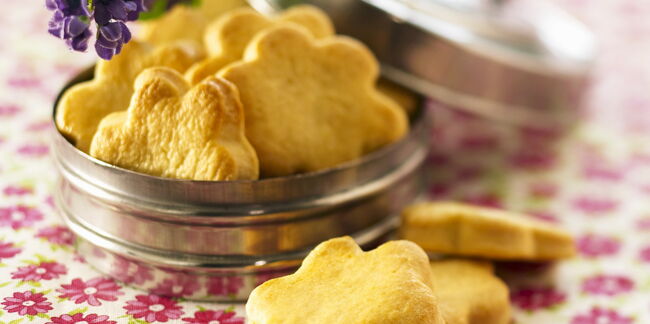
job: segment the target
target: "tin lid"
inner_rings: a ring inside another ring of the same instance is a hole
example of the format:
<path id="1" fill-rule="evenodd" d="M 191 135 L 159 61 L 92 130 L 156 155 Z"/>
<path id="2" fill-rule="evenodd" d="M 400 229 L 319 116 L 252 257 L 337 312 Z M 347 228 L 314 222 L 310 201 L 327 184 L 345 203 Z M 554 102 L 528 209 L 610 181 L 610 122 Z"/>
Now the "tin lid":
<path id="1" fill-rule="evenodd" d="M 248 0 L 259 11 L 269 13 L 297 3 L 308 3 L 321 7 L 331 16 L 339 33 L 351 35 L 367 44 L 381 62 L 384 76 L 407 87 L 451 106 L 501 121 L 527 126 L 557 127 L 569 123 L 575 115 L 596 53 L 596 45 L 593 35 L 583 24 L 552 4 L 536 0 L 331 0 Z"/>

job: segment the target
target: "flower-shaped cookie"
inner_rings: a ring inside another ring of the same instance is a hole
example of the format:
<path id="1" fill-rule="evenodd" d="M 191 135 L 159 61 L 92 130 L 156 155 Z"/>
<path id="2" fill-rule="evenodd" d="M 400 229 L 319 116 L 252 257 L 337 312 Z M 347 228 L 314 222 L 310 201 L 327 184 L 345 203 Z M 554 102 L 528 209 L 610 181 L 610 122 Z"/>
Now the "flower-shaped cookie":
<path id="1" fill-rule="evenodd" d="M 245 5 L 245 0 L 203 0 L 199 7 L 192 7 L 184 5 L 177 5 L 164 15 L 154 20 L 142 22 L 140 28 L 137 38 L 153 44 L 160 45 L 181 40 L 187 40 L 194 41 L 198 43 L 202 42 L 205 29 L 210 23 L 210 22 L 229 10 Z"/>
<path id="2" fill-rule="evenodd" d="M 434 202 L 415 205 L 404 210 L 402 216 L 401 237 L 413 241 L 429 252 L 447 254 L 481 257 L 492 259 L 544 261 L 572 257 L 575 253 L 573 238 L 569 233 L 550 225 L 525 216 L 496 209 L 473 206 L 459 203 L 447 202 Z"/>
<path id="3" fill-rule="evenodd" d="M 151 45 L 136 41 L 132 41 L 123 47 L 121 54 L 108 61 L 99 61 L 95 69 L 95 76 L 93 80 L 78 84 L 66 91 L 58 105 L 56 115 L 56 122 L 58 129 L 82 151 L 87 152 L 98 125 L 102 118 L 110 113 L 123 110 L 127 108 L 133 92 L 133 83 L 138 74 L 147 67 L 162 66 L 169 67 L 181 72 L 203 57 L 203 51 L 196 43 L 182 42 L 162 46 L 154 49 Z"/>
<path id="4" fill-rule="evenodd" d="M 307 5 L 293 7 L 275 18 L 266 17 L 249 8 L 241 8 L 227 13 L 209 25 L 205 34 L 204 41 L 209 57 L 188 70 L 186 77 L 194 84 L 215 73 L 228 64 L 241 59 L 248 44 L 259 32 L 270 27 L 288 23 L 294 23 L 303 27 L 318 39 L 334 35 L 334 29 L 332 23 L 325 13 L 315 7 Z"/>
<path id="5" fill-rule="evenodd" d="M 431 271 L 426 254 L 413 243 L 405 241 L 394 241 L 384 244 L 371 252 L 363 252 L 350 237 L 342 237 L 323 242 L 310 253 L 295 274 L 267 281 L 252 292 L 246 305 L 247 317 L 252 324 L 293 323 L 328 324 L 347 323 L 388 324 L 393 323 L 444 324 L 432 290 Z"/>
<path id="6" fill-rule="evenodd" d="M 227 66 L 218 74 L 234 83 L 239 88 L 246 113 L 247 136 L 258 153 L 262 176 L 279 176 L 328 168 L 360 157 L 398 140 L 407 132 L 408 124 L 405 112 L 393 101 L 376 90 L 375 85 L 379 72 L 378 63 L 369 50 L 358 41 L 345 37 L 330 37 L 319 40 L 310 35 L 302 28 L 292 25 L 283 25 L 262 31 L 251 42 L 247 48 L 243 60 Z"/>
<path id="7" fill-rule="evenodd" d="M 419 105 L 419 98 L 414 92 L 407 89 L 397 84 L 392 82 L 385 79 L 380 79 L 377 84 L 378 90 L 398 103 L 401 108 L 409 115 L 415 112 Z"/>
<path id="8" fill-rule="evenodd" d="M 258 164 L 256 155 L 244 135 L 243 111 L 237 90 L 230 82 L 214 76 L 191 88 L 180 73 L 168 68 L 152 68 L 144 71 L 137 77 L 135 84 L 135 92 L 129 108 L 125 111 L 113 113 L 103 119 L 92 142 L 90 150 L 91 155 L 106 162 L 125 168 L 152 175 L 172 178 L 201 180 L 221 180 L 258 179 Z"/>
<path id="9" fill-rule="evenodd" d="M 433 290 L 439 301 L 439 307 L 446 324 L 510 324 L 510 310 L 509 291 L 504 282 L 494 275 L 492 265 L 487 262 L 464 260 L 451 260 L 435 261 L 431 263 L 433 283 Z"/>

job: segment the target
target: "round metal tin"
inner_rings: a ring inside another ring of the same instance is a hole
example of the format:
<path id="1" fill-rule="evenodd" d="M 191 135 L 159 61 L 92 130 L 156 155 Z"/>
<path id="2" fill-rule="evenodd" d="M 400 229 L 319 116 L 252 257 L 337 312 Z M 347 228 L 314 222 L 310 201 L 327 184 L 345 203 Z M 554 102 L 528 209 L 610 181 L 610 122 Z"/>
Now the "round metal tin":
<path id="1" fill-rule="evenodd" d="M 66 222 L 77 235 L 79 252 L 95 267 L 125 282 L 165 295 L 174 295 L 164 288 L 183 281 L 201 283 L 196 290 L 182 290 L 182 298 L 220 301 L 245 299 L 252 288 L 267 278 L 292 272 L 312 247 L 324 240 L 350 234 L 360 245 L 371 246 L 382 240 L 395 226 L 395 217 L 404 206 L 418 197 L 424 188 L 421 166 L 428 153 L 428 121 L 426 109 L 420 109 L 411 120 L 411 132 L 401 141 L 359 159 L 334 168 L 312 173 L 253 181 L 192 181 L 155 177 L 116 167 L 96 159 L 78 150 L 56 130 L 54 135 L 53 152 L 61 176 L 55 198 L 57 208 Z M 232 281 L 242 289 L 224 294 L 209 291 L 210 283 Z M 88 69 L 67 86 L 92 78 L 92 71 Z"/>

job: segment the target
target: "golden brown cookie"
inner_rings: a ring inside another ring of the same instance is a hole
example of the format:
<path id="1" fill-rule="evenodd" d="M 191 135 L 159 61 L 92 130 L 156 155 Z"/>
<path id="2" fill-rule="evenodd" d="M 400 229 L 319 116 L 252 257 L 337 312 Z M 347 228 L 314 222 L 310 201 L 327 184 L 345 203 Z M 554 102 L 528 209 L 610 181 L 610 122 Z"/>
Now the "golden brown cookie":
<path id="1" fill-rule="evenodd" d="M 450 259 L 450 260 L 435 261 L 431 263 L 433 283 L 433 290 L 439 301 L 439 307 L 446 324 L 509 324 L 511 315 L 508 288 L 502 280 L 495 276 L 492 264 L 486 262 Z"/>
<path id="2" fill-rule="evenodd" d="M 492 259 L 541 261 L 568 258 L 575 254 L 574 242 L 570 234 L 558 228 L 523 215 L 501 210 L 451 202 L 431 202 L 414 205 L 404 210 L 402 214 L 402 225 L 400 229 L 401 237 L 413 241 L 429 252 L 447 254 L 481 257 Z"/>
<path id="3" fill-rule="evenodd" d="M 385 79 L 380 79 L 377 84 L 378 90 L 398 103 L 400 107 L 404 109 L 409 116 L 414 113 L 418 106 L 419 101 L 417 96 L 414 92 L 407 89 L 397 84 Z"/>
<path id="4" fill-rule="evenodd" d="M 329 240 L 318 245 L 307 257 L 295 274 L 267 281 L 252 292 L 246 305 L 248 320 L 253 324 L 293 323 L 328 324 L 346 323 L 389 324 L 393 323 L 444 324 L 431 288 L 431 271 L 426 254 L 415 244 L 405 241 L 395 241 L 389 242 L 369 252 L 363 252 L 351 238 L 343 237 Z"/>
<path id="5" fill-rule="evenodd" d="M 80 150 L 87 152 L 98 125 L 102 118 L 110 113 L 123 110 L 127 108 L 133 92 L 133 83 L 137 75 L 146 68 L 156 66 L 162 66 L 169 67 L 182 73 L 191 65 L 203 57 L 203 51 L 196 43 L 182 42 L 166 45 L 155 49 L 150 45 L 134 40 L 125 45 L 121 53 L 109 61 L 100 60 L 96 65 L 94 80 L 78 84 L 66 91 L 58 105 L 56 113 L 56 123 L 59 131 L 72 141 Z"/>
<path id="6" fill-rule="evenodd" d="M 207 0 L 201 1 L 201 5 L 197 7 L 182 5 L 177 5 L 164 15 L 157 19 L 140 23 L 140 28 L 137 38 L 156 45 L 160 45 L 181 40 L 187 40 L 202 43 L 204 32 L 209 23 L 224 13 L 235 8 L 245 5 L 245 0 Z"/>
<path id="7" fill-rule="evenodd" d="M 135 93 L 127 111 L 117 112 L 105 117 L 100 124 L 91 145 L 90 155 L 117 166 L 152 175 L 173 178 L 199 180 L 223 180 L 258 179 L 258 164 L 256 155 L 244 135 L 243 111 L 236 87 L 229 82 L 216 76 L 210 78 L 191 88 L 180 73 L 168 68 L 152 68 L 144 71 L 139 75 L 135 83 Z"/>
<path id="8" fill-rule="evenodd" d="M 332 23 L 325 13 L 315 7 L 307 5 L 293 7 L 275 18 L 266 17 L 249 8 L 241 8 L 228 12 L 210 24 L 206 31 L 204 41 L 209 57 L 198 63 L 188 70 L 186 77 L 194 84 L 199 82 L 203 79 L 218 72 L 223 67 L 242 58 L 246 47 L 256 34 L 267 28 L 281 24 L 294 23 L 303 27 L 318 39 L 334 35 L 334 29 Z"/>
<path id="9" fill-rule="evenodd" d="M 280 176 L 325 169 L 360 157 L 398 140 L 407 133 L 408 123 L 404 111 L 393 101 L 379 92 L 374 86 L 379 72 L 378 64 L 370 51 L 358 41 L 345 37 L 334 37 L 318 40 L 299 27 L 286 25 L 265 30 L 256 36 L 248 46 L 243 60 L 226 67 L 218 74 L 231 81 L 239 88 L 246 113 L 247 136 L 258 153 L 262 176 Z"/>

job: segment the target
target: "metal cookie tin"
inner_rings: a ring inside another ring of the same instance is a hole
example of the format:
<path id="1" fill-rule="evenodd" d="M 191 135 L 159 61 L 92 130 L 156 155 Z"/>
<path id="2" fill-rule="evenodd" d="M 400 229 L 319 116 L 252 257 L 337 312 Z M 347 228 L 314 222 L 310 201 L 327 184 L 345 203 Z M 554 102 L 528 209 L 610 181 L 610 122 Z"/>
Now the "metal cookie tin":
<path id="1" fill-rule="evenodd" d="M 269 278 L 292 272 L 311 248 L 323 240 L 349 234 L 361 245 L 369 246 L 379 243 L 394 227 L 396 214 L 422 192 L 424 179 L 421 175 L 421 166 L 428 153 L 428 130 L 426 110 L 420 109 L 412 119 L 410 133 L 401 141 L 362 158 L 334 168 L 313 173 L 254 181 L 217 182 L 213 181 L 191 181 L 154 177 L 119 168 L 100 161 L 78 150 L 56 130 L 54 136 L 53 151 L 60 173 L 60 179 L 55 199 L 59 212 L 78 237 L 78 251 L 96 268 L 132 285 L 163 295 L 190 299 L 219 301 L 244 300 L 255 286 Z M 93 78 L 90 70 L 78 76 L 68 86 Z"/>

